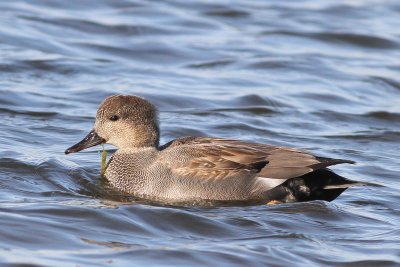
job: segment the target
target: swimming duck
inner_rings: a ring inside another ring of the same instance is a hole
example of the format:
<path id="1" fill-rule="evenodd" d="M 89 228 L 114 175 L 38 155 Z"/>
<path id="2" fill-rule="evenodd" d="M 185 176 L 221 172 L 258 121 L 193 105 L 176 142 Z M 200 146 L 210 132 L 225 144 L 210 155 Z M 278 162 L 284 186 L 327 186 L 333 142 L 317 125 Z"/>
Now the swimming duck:
<path id="1" fill-rule="evenodd" d="M 66 150 L 66 154 L 72 153 L 104 143 L 112 144 L 118 148 L 108 162 L 105 177 L 111 185 L 120 191 L 138 198 L 165 203 L 198 203 L 203 202 L 280 203 L 319 200 L 332 201 L 349 187 L 358 183 L 339 176 L 326 167 L 343 163 L 355 163 L 349 160 L 319 157 L 295 148 L 262 144 L 230 139 L 207 137 L 184 137 L 173 140 L 163 145 L 159 145 L 160 133 L 156 107 L 148 101 L 138 96 L 122 95 L 115 95 L 105 99 L 98 109 L 93 129 L 83 140 Z"/>

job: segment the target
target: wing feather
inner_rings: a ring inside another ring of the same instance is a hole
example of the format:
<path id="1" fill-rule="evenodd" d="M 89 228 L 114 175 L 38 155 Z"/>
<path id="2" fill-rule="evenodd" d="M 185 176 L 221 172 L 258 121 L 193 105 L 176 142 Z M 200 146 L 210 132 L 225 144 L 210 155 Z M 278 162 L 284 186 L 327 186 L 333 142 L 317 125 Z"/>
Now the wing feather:
<path id="1" fill-rule="evenodd" d="M 317 157 L 304 151 L 297 149 L 285 147 L 260 144 L 236 140 L 217 138 L 191 137 L 187 137 L 174 140 L 161 147 L 164 157 L 168 157 L 168 161 L 170 164 L 170 169 L 178 175 L 208 180 L 221 179 L 238 178 L 251 180 L 261 176 L 264 179 L 279 179 L 283 182 L 288 179 L 304 175 L 315 170 L 342 163 L 355 163 L 347 160 L 340 160 Z"/>

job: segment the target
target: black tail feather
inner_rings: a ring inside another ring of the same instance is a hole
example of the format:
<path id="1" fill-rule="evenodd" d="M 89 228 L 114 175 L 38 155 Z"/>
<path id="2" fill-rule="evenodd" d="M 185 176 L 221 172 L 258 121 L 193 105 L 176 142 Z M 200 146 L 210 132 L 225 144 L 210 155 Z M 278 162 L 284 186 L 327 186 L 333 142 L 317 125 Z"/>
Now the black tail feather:
<path id="1" fill-rule="evenodd" d="M 287 180 L 286 182 L 268 192 L 268 196 L 273 200 L 278 200 L 282 202 L 299 202 L 317 200 L 331 201 L 335 199 L 349 187 L 362 183 L 349 180 L 335 173 L 328 169 L 320 169 L 305 175 Z"/>

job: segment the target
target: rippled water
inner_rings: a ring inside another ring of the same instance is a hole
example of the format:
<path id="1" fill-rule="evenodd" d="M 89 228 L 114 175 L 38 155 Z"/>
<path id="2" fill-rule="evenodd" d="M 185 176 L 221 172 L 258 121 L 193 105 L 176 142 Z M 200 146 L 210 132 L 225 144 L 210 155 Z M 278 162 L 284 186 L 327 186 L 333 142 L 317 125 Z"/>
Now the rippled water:
<path id="1" fill-rule="evenodd" d="M 83 1 L 17 0 L 0 2 L 0 252 L 0 265 L 5 266 L 122 266 L 162 265 L 167 266 L 294 266 L 400 266 L 400 179 L 399 175 L 400 111 L 400 1 L 347 0 L 335 1 L 264 1 L 260 0 L 220 1 L 165 1 L 89 0 Z M 191 207 L 182 208 L 153 206 L 145 203 L 127 202 L 104 189 L 99 181 L 100 153 L 95 149 L 66 157 L 62 151 L 81 139 L 91 128 L 97 106 L 107 96 L 118 93 L 143 95 L 160 107 L 162 142 L 184 135 L 210 135 L 299 147 L 323 156 L 356 160 L 357 166 L 343 165 L 333 168 L 340 174 L 356 180 L 371 182 L 376 186 L 350 188 L 332 203 L 320 201 L 269 206 L 209 208 Z"/>

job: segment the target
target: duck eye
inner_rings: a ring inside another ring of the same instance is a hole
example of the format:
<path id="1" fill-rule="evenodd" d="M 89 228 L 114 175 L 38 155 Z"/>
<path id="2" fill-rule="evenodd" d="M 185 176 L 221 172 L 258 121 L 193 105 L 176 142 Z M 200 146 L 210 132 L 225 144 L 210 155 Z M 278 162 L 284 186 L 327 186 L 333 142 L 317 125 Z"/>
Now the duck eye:
<path id="1" fill-rule="evenodd" d="M 119 116 L 116 115 L 112 115 L 110 118 L 111 121 L 115 121 L 119 120 Z"/>

